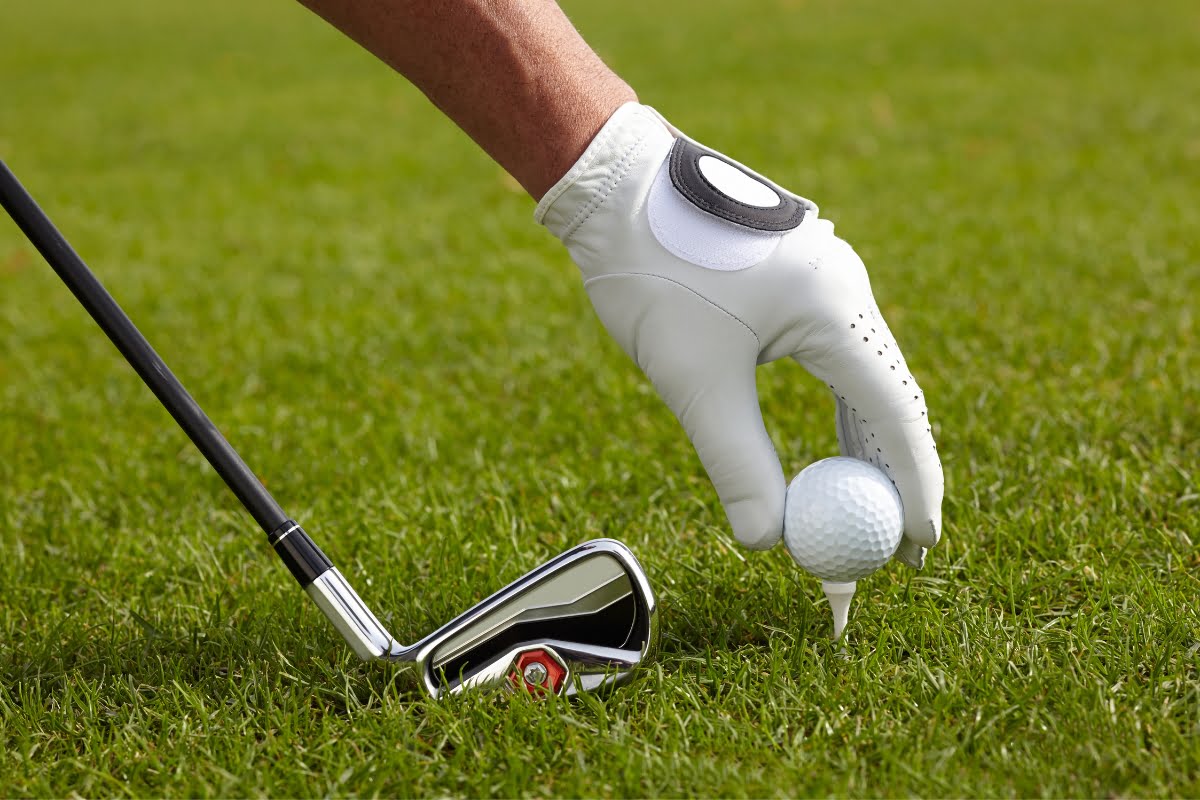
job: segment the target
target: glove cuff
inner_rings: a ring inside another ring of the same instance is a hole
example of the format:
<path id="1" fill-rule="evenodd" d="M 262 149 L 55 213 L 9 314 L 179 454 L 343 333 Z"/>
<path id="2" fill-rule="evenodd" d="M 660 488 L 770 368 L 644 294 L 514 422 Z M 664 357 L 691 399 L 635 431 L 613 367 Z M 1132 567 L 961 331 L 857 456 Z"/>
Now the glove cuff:
<path id="1" fill-rule="evenodd" d="M 579 159 L 545 195 L 538 204 L 534 213 L 535 221 L 546 226 L 556 237 L 565 242 L 571 235 L 618 187 L 628 176 L 646 173 L 633 169 L 640 156 L 649 152 L 655 155 L 658 164 L 678 134 L 658 113 L 648 106 L 630 101 L 617 109 L 593 139 Z"/>

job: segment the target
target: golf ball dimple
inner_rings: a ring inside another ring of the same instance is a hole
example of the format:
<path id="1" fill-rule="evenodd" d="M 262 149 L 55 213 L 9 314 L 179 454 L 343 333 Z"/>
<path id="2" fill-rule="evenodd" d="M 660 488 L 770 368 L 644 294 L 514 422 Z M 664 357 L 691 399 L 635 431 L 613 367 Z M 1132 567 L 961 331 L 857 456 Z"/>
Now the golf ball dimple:
<path id="1" fill-rule="evenodd" d="M 800 472 L 788 487 L 785 500 L 784 541 L 794 560 L 805 570 L 826 581 L 849 582 L 865 577 L 886 564 L 898 547 L 903 533 L 903 514 L 900 496 L 891 481 L 881 470 L 866 462 L 846 457 L 834 457 L 815 462 Z"/>

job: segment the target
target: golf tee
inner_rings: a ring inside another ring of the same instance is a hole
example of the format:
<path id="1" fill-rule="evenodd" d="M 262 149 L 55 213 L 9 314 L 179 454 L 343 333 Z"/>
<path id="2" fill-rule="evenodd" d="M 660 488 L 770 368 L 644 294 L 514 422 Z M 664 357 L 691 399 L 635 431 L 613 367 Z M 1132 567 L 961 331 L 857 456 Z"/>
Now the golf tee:
<path id="1" fill-rule="evenodd" d="M 834 617 L 834 632 L 833 637 L 835 641 L 840 639 L 847 624 L 850 605 L 856 589 L 856 582 L 842 582 L 822 581 L 822 587 Z"/>

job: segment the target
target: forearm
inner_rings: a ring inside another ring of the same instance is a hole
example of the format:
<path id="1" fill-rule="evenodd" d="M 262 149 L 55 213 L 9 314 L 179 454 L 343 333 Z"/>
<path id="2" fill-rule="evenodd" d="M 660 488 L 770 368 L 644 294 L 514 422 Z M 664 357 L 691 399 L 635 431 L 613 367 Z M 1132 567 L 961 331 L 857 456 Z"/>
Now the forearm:
<path id="1" fill-rule="evenodd" d="M 518 181 L 536 199 L 541 197 L 579 156 L 613 111 L 624 102 L 636 100 L 635 92 L 598 58 L 553 0 L 299 0 L 408 79 Z"/>

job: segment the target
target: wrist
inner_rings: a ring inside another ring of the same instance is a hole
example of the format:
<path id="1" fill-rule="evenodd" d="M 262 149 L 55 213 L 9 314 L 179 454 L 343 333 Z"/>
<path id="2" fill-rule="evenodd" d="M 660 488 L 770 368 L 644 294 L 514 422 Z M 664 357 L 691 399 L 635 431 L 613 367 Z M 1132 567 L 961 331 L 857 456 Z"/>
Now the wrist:
<path id="1" fill-rule="evenodd" d="M 516 176 L 532 197 L 539 202 L 577 161 L 615 112 L 625 104 L 637 102 L 637 95 L 626 83 L 610 73 L 610 79 L 571 98 L 559 98 L 547 109 L 536 136 L 537 140 L 530 142 L 531 159 L 526 169 L 526 177 Z M 542 142 L 546 143 L 544 147 L 537 146 Z"/>
<path id="2" fill-rule="evenodd" d="M 628 102 L 621 105 L 608 117 L 577 158 L 542 197 L 534 213 L 534 219 L 566 244 L 571 239 L 580 225 L 603 206 L 635 207 L 648 190 L 653 171 L 666 155 L 675 139 L 675 133 L 652 108 L 635 102 Z"/>

